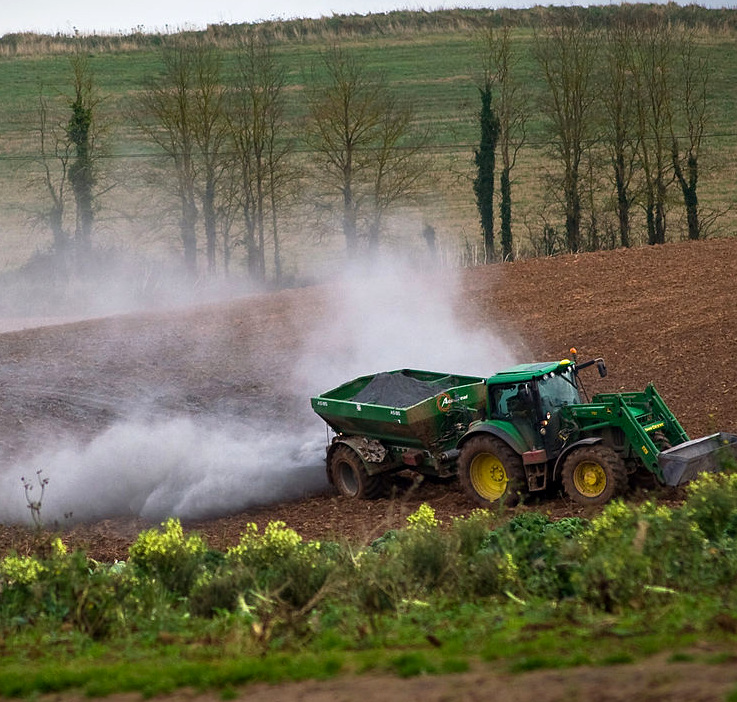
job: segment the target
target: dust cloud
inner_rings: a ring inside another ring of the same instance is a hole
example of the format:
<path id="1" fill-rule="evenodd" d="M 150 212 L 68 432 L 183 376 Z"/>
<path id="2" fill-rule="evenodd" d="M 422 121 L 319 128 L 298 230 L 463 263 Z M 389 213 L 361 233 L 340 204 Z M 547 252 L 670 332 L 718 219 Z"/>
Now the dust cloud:
<path id="1" fill-rule="evenodd" d="M 9 499 L 11 495 L 23 495 L 21 477 L 33 485 L 30 499 L 39 499 L 40 492 L 35 473 L 41 468 L 41 478 L 48 480 L 41 507 L 41 518 L 46 523 L 65 523 L 134 515 L 149 519 L 162 519 L 168 516 L 197 519 L 232 513 L 247 508 L 300 497 L 326 487 L 322 460 L 325 442 L 311 432 L 277 435 L 252 423 L 214 427 L 186 416 L 150 423 L 130 421 L 115 424 L 86 445 L 72 443 L 45 451 L 0 477 L 0 505 L 2 521 L 22 522 L 31 519 L 26 500 Z"/>
<path id="2" fill-rule="evenodd" d="M 415 262 L 394 259 L 369 268 L 354 267 L 333 292 L 333 304 L 307 334 L 302 355 L 297 368 L 297 377 L 311 393 L 318 393 L 361 375 L 406 368 L 471 375 L 488 376 L 515 363 L 512 349 L 494 330 L 494 320 L 484 320 L 473 329 L 461 321 L 460 310 L 470 305 L 462 297 L 459 271 L 447 268 L 420 269 Z"/>
<path id="3" fill-rule="evenodd" d="M 325 309 L 315 310 L 314 318 L 296 320 L 302 336 L 294 340 L 291 409 L 260 407 L 258 411 L 271 417 L 266 427 L 254 417 L 177 416 L 175 412 L 142 420 L 133 415 L 119 420 L 85 444 L 71 439 L 40 450 L 28 460 L 8 466 L 0 472 L 0 522 L 29 522 L 31 517 L 22 488 L 21 477 L 32 480 L 39 469 L 48 481 L 40 514 L 44 522 L 64 524 L 71 512 L 72 521 L 89 521 L 120 516 L 136 516 L 159 520 L 173 515 L 184 519 L 198 519 L 235 513 L 251 507 L 299 498 L 328 488 L 324 467 L 326 427 L 309 409 L 309 398 L 359 375 L 401 368 L 414 368 L 486 376 L 515 361 L 507 345 L 490 331 L 491 319 L 471 330 L 459 322 L 459 276 L 452 270 L 417 271 L 413 263 L 394 263 L 353 271 L 327 289 Z M 203 338 L 201 353 L 207 353 L 207 340 Z"/>

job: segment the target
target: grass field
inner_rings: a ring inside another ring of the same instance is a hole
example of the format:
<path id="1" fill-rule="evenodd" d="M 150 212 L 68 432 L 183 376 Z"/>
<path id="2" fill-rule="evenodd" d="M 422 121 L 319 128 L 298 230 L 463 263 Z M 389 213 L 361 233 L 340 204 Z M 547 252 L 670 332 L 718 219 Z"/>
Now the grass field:
<path id="1" fill-rule="evenodd" d="M 420 231 L 424 222 L 434 225 L 445 258 L 457 262 L 459 250 L 480 245 L 480 235 L 472 189 L 474 147 L 478 141 L 477 110 L 478 46 L 476 29 L 469 23 L 442 31 L 403 31 L 395 23 L 388 29 L 367 34 L 346 34 L 340 42 L 358 54 L 361 64 L 384 74 L 397 93 L 415 108 L 417 124 L 430 130 L 434 165 L 425 196 L 396 215 L 385 240 L 407 249 L 422 248 Z M 156 41 L 141 42 L 137 48 L 121 43 L 126 49 L 91 49 L 89 56 L 101 99 L 100 112 L 106 131 L 103 141 L 106 157 L 102 163 L 105 194 L 98 198 L 96 241 L 129 249 L 166 252 L 177 248 L 176 215 L 173 198 L 160 183 L 153 191 L 151 173 L 157 161 L 155 148 L 136 130 L 130 117 L 134 96 L 159 69 Z M 0 267 L 14 267 L 50 244 L 50 236 L 36 215 L 46 204 L 40 177 L 37 104 L 40 89 L 56 106 L 63 121 L 72 77 L 67 53 L 39 53 L 0 57 L 0 205 L 2 212 Z M 701 29 L 701 50 L 713 69 L 710 90 L 710 119 L 705 140 L 699 193 L 705 206 L 724 212 L 709 235 L 733 234 L 734 218 L 729 211 L 737 193 L 733 165 L 737 150 L 737 129 L 733 123 L 737 102 L 737 45 L 732 29 Z M 536 102 L 545 88 L 532 54 L 534 31 L 525 26 L 514 29 L 513 44 L 518 79 L 530 94 L 529 138 L 513 174 L 514 226 L 520 255 L 531 253 L 530 239 L 540 235 L 544 219 L 560 227 L 561 219 L 555 204 L 555 192 L 548 192 L 549 174 L 554 167 L 548 156 L 546 125 Z M 274 43 L 275 52 L 288 71 L 288 112 L 299 144 L 306 107 L 303 87 L 328 40 L 312 37 L 304 40 L 282 39 Z M 315 223 L 299 215 L 299 207 L 285 242 L 286 265 L 298 277 L 309 260 L 321 255 L 341 257 L 342 241 L 335 231 L 313 231 Z M 668 236 L 676 241 L 686 236 L 678 191 L 672 186 Z M 644 217 L 636 211 L 634 241 L 644 239 Z M 233 53 L 224 42 L 226 71 L 232 68 Z M 612 219 L 606 197 L 600 197 L 601 214 Z"/>

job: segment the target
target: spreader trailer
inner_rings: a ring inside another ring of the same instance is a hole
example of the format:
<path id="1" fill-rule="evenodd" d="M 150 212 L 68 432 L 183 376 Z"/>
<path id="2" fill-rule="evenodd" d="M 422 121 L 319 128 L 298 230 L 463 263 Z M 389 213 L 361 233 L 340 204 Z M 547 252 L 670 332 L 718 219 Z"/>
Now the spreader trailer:
<path id="1" fill-rule="evenodd" d="M 387 476 L 406 469 L 441 478 L 457 475 L 468 496 L 485 507 L 500 500 L 511 506 L 526 494 L 542 493 L 562 487 L 570 498 L 581 504 L 602 504 L 626 491 L 630 475 L 646 470 L 664 485 L 681 485 L 703 472 L 715 472 L 737 456 L 737 436 L 722 431 L 692 441 L 652 384 L 642 392 L 600 393 L 585 401 L 578 376 L 583 369 L 595 365 L 603 378 L 607 372 L 602 358 L 578 364 L 574 351 L 573 360 L 520 364 L 487 378 L 403 369 L 358 378 L 311 399 L 312 407 L 334 432 L 326 455 L 328 480 L 345 496 L 371 498 L 383 494 Z"/>

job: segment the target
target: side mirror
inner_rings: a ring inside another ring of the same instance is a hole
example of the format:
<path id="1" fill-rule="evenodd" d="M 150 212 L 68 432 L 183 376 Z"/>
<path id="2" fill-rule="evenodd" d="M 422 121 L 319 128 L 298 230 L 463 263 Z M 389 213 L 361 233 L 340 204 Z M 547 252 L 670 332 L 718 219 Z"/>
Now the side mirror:
<path id="1" fill-rule="evenodd" d="M 597 367 L 600 377 L 603 378 L 607 376 L 607 369 L 604 361 L 600 359 L 598 360 L 597 361 Z"/>

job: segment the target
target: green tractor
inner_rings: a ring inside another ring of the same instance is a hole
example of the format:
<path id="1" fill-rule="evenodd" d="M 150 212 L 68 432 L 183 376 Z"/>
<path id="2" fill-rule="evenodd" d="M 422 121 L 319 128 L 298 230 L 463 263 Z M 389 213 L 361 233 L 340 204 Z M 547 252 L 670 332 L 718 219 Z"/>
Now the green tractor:
<path id="1" fill-rule="evenodd" d="M 560 483 L 569 497 L 581 504 L 601 504 L 623 493 L 627 489 L 629 475 L 644 466 L 665 483 L 665 477 L 657 459 L 660 452 L 688 440 L 688 436 L 651 384 L 642 393 L 596 394 L 590 403 L 582 401 L 578 372 L 595 363 L 602 378 L 607 374 L 602 358 L 580 364 L 565 359 L 559 362 L 522 364 L 488 378 L 488 413 L 484 419 L 473 423 L 459 442 L 458 474 L 465 489 L 478 503 L 485 504 L 504 498 L 508 505 L 514 504 L 523 493 L 545 491 L 551 484 Z"/>
<path id="2" fill-rule="evenodd" d="M 362 377 L 311 400 L 314 409 L 336 433 L 327 449 L 327 476 L 343 495 L 372 498 L 381 494 L 386 474 L 407 469 L 442 477 L 457 474 L 466 493 L 484 507 L 500 501 L 511 507 L 525 494 L 543 493 L 561 485 L 571 499 L 583 505 L 600 505 L 625 492 L 631 474 L 648 470 L 661 484 L 678 485 L 694 478 L 699 472 L 720 470 L 725 454 L 733 459 L 737 451 L 737 436 L 721 432 L 692 441 L 651 383 L 643 392 L 598 393 L 589 402 L 583 398 L 579 372 L 595 365 L 603 378 L 607 370 L 602 358 L 578 364 L 574 353 L 573 360 L 522 364 L 485 378 L 405 370 Z"/>

